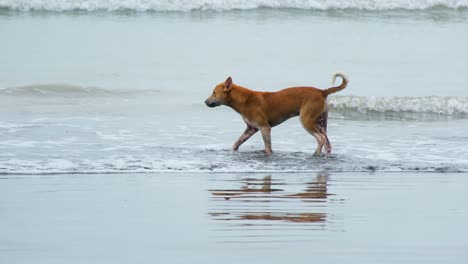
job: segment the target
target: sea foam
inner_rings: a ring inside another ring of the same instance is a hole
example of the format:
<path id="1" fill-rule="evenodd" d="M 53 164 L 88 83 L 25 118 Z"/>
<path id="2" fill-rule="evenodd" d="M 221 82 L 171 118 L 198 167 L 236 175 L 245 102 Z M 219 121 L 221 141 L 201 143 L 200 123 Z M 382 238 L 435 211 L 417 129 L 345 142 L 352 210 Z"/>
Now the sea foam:
<path id="1" fill-rule="evenodd" d="M 442 7 L 451 9 L 468 8 L 468 0 L 414 0 L 410 1 L 406 0 L 123 0 L 121 1 L 109 0 L 5 0 L 0 0 L 0 7 L 13 10 L 17 10 L 30 11 L 35 10 L 56 11 L 58 12 L 75 10 L 90 11 L 105 10 L 109 11 L 126 10 L 131 10 L 140 12 L 151 11 L 174 11 L 213 10 L 217 11 L 234 10 L 244 10 L 260 8 L 287 8 L 317 10 L 349 9 L 366 10 L 393 10 L 397 9 L 412 10 L 421 10 Z"/>
<path id="2" fill-rule="evenodd" d="M 468 115 L 468 97 L 440 96 L 414 97 L 374 97 L 352 96 L 335 96 L 329 99 L 329 104 L 332 108 L 332 109 L 344 111 L 353 110 L 363 113 L 377 112 L 382 113 L 393 112 L 399 113 L 403 112 L 414 113 L 437 114 L 450 115 L 460 115 L 464 116 Z"/>
<path id="3" fill-rule="evenodd" d="M 89 96 L 93 97 L 100 96 L 115 96 L 124 95 L 139 94 L 143 94 L 147 95 L 156 93 L 160 90 L 152 89 L 107 89 L 99 87 L 93 86 L 89 86 L 65 84 L 31 84 L 33 85 L 20 86 L 4 88 L 0 88 L 0 96 L 34 96 L 38 97 L 59 96 L 69 97 L 72 96 Z"/>

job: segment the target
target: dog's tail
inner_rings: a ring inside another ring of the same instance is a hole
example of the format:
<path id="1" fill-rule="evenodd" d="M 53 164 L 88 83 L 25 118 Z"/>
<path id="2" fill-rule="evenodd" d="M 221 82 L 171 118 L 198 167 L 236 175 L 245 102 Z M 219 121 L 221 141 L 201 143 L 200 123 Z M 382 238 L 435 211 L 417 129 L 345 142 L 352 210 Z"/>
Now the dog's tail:
<path id="1" fill-rule="evenodd" d="M 335 82 L 337 77 L 341 77 L 342 81 L 342 82 L 339 86 L 335 86 L 324 90 L 323 91 L 325 97 L 329 95 L 330 94 L 335 93 L 344 89 L 347 85 L 349 81 L 347 77 L 344 73 L 336 73 L 333 75 L 332 84 L 336 83 Z"/>

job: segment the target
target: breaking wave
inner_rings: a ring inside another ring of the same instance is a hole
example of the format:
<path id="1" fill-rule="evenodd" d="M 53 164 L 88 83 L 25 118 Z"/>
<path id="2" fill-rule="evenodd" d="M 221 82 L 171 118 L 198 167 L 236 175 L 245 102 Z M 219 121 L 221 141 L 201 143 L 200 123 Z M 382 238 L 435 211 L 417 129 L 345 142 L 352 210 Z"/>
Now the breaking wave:
<path id="1" fill-rule="evenodd" d="M 124 0 L 120 1 L 110 0 L 0 0 L 0 8 L 12 10 L 31 11 L 37 10 L 46 11 L 53 11 L 57 12 L 78 10 L 83 11 L 94 11 L 101 10 L 108 11 L 131 10 L 139 12 L 154 11 L 178 11 L 187 12 L 197 10 L 212 10 L 216 11 L 237 10 L 245 10 L 263 8 L 288 9 L 286 8 L 312 10 L 333 10 L 348 9 L 377 11 L 384 10 L 423 10 L 435 8 L 442 8 L 455 9 L 468 8 L 468 0 L 414 0 L 410 1 L 406 0 Z"/>
<path id="2" fill-rule="evenodd" d="M 450 96 L 444 97 L 438 96 L 416 97 L 372 97 L 350 96 L 335 96 L 329 99 L 329 104 L 333 110 L 343 114 L 354 112 L 363 114 L 382 113 L 412 113 L 421 114 L 444 115 L 450 115 L 464 117 L 468 116 L 468 97 L 458 97 Z"/>
<path id="3" fill-rule="evenodd" d="M 158 90 L 138 90 L 108 89 L 97 87 L 91 86 L 87 86 L 64 84 L 38 84 L 36 85 L 30 85 L 6 88 L 0 90 L 0 96 L 45 96 L 43 97 L 52 96 L 71 96 L 69 95 L 78 96 L 102 96 L 121 95 L 143 93 L 151 93 L 158 92 Z"/>

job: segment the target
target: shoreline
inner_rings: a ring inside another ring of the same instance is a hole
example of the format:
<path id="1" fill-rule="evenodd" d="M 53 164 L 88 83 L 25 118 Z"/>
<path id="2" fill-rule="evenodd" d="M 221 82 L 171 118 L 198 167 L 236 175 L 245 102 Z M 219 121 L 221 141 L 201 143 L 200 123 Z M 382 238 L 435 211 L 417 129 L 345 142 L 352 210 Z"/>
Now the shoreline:
<path id="1" fill-rule="evenodd" d="M 371 174 L 375 173 L 390 174 L 407 173 L 422 174 L 426 173 L 431 174 L 468 174 L 468 171 L 460 170 L 446 170 L 442 169 L 428 170 L 421 170 L 417 169 L 411 170 L 371 170 L 373 169 L 358 171 L 354 170 L 344 171 L 322 170 L 314 170 L 302 171 L 290 170 L 292 171 L 285 170 L 281 171 L 273 170 L 243 171 L 212 171 L 190 170 L 183 171 L 179 170 L 157 171 L 120 171 L 102 172 L 98 171 L 86 172 L 47 172 L 41 173 L 33 172 L 29 173 L 27 172 L 21 173 L 0 172 L 0 176 L 48 176 L 83 175 L 120 175 L 124 174 L 135 175 L 143 175 L 154 174 L 158 175 L 167 174 L 219 174 L 227 175 L 240 174 L 301 174 L 324 173 L 332 174 L 355 173 Z"/>

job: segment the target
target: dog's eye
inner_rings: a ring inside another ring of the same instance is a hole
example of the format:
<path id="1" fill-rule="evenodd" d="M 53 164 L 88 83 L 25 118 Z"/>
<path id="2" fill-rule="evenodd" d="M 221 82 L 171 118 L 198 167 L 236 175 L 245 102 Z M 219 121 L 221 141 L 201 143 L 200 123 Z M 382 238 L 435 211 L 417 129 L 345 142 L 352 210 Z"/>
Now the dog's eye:
<path id="1" fill-rule="evenodd" d="M 215 92 L 213 90 L 213 95 L 215 95 Z"/>

